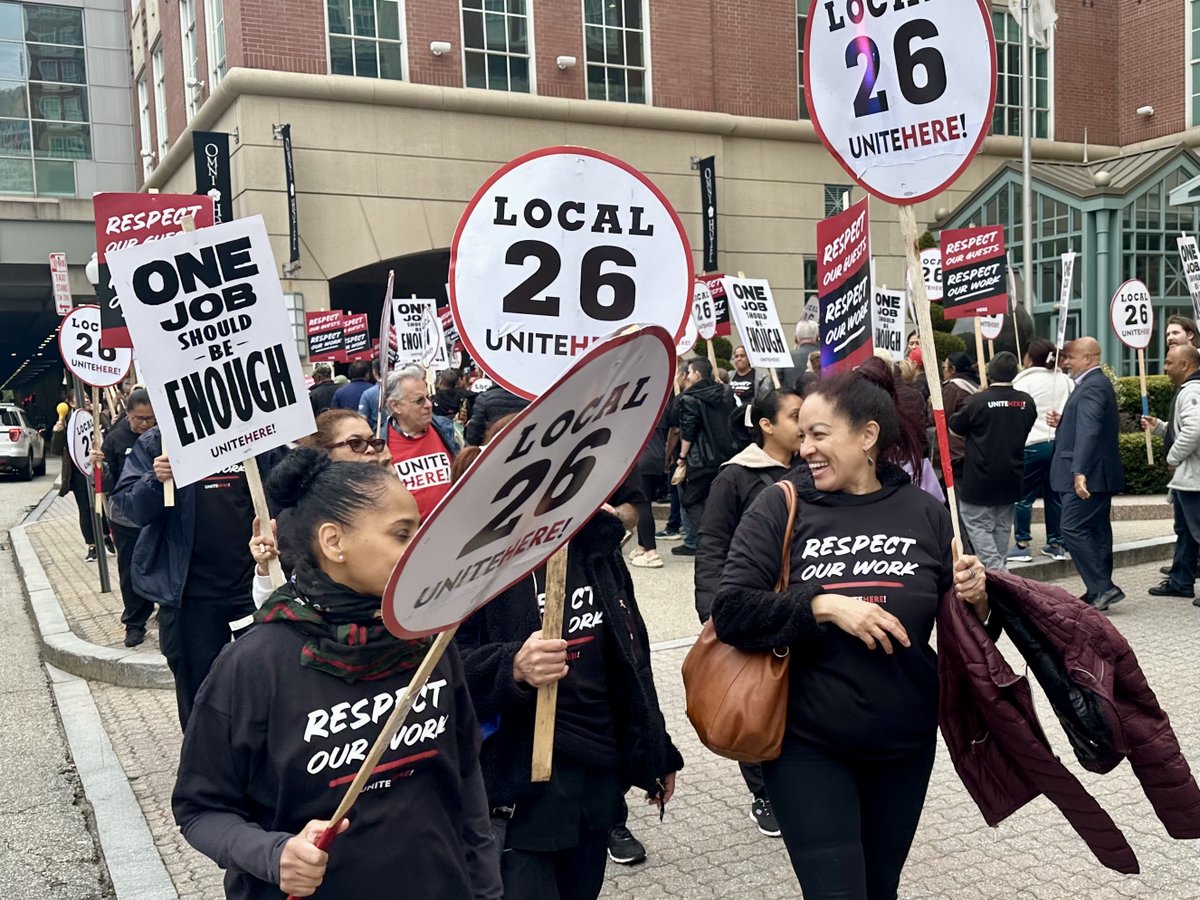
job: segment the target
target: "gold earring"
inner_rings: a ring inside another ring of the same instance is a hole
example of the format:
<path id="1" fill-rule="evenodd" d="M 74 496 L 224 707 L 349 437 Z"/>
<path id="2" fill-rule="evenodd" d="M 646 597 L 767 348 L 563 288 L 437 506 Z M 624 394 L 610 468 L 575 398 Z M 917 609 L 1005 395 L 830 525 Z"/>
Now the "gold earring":
<path id="1" fill-rule="evenodd" d="M 864 450 L 868 464 L 868 465 L 873 467 L 875 464 L 875 459 L 871 456 L 869 451 Z"/>

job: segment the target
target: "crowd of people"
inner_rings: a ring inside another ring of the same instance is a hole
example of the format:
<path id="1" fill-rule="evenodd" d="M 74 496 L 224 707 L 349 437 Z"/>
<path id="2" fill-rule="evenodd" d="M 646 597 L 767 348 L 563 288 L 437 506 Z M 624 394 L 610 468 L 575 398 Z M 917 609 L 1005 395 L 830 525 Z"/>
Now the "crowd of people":
<path id="1" fill-rule="evenodd" d="M 409 682 L 430 641 L 394 638 L 381 624 L 380 607 L 388 576 L 424 519 L 525 401 L 477 374 L 403 367 L 380 379 L 376 366 L 354 362 L 341 386 L 324 363 L 316 366 L 310 395 L 317 430 L 297 445 L 257 457 L 274 518 L 257 520 L 241 463 L 176 491 L 174 507 L 162 501 L 171 470 L 145 389 L 132 389 L 92 461 L 103 473 L 123 599 L 127 646 L 141 644 L 154 608 L 185 735 L 173 808 L 186 840 L 225 869 L 229 898 L 295 896 L 385 896 L 396 880 L 392 847 L 407 847 L 404 881 L 429 898 L 596 898 L 607 861 L 640 862 L 647 851 L 628 829 L 626 795 L 635 786 L 662 812 L 685 762 L 666 729 L 630 567 L 661 569 L 658 541 L 695 560 L 695 609 L 725 643 L 753 652 L 785 648 L 793 654 L 784 748 L 778 759 L 742 766 L 752 827 L 783 840 L 806 898 L 894 898 L 925 799 L 937 731 L 938 683 L 931 635 L 943 596 L 963 604 L 994 633 L 983 572 L 1032 558 L 1031 506 L 1044 499 L 1048 557 L 1073 560 L 1087 588 L 1082 600 L 1100 612 L 1125 598 L 1112 579 L 1110 503 L 1123 486 L 1115 395 L 1092 337 L 1075 339 L 1059 357 L 1045 339 L 989 360 L 985 389 L 967 355 L 953 353 L 942 368 L 949 452 L 967 549 L 954 559 L 950 515 L 917 340 L 899 362 L 875 357 L 852 372 L 821 377 L 814 322 L 801 322 L 779 388 L 736 347 L 728 373 L 701 357 L 681 359 L 674 393 L 631 475 L 568 545 L 566 591 L 574 607 L 592 612 L 570 642 L 541 632 L 546 572 L 533 572 L 466 620 L 414 707 L 329 853 L 315 845 L 379 726 Z M 1166 371 L 1179 389 L 1168 421 L 1145 418 L 1142 427 L 1166 437 L 1179 547 L 1157 593 L 1192 598 L 1200 539 L 1200 369 L 1194 322 L 1174 316 Z M 553 776 L 544 784 L 530 781 L 537 689 L 559 684 Z M 801 507 L 790 543 L 790 588 L 775 590 L 788 512 L 780 481 L 794 483 Z M 845 575 L 858 571 L 903 572 L 895 582 L 857 582 Z M 650 502 L 669 500 L 669 519 L 657 531 Z M 63 490 L 75 490 L 76 470 L 67 464 Z M 274 561 L 283 567 L 282 587 L 268 575 Z"/>

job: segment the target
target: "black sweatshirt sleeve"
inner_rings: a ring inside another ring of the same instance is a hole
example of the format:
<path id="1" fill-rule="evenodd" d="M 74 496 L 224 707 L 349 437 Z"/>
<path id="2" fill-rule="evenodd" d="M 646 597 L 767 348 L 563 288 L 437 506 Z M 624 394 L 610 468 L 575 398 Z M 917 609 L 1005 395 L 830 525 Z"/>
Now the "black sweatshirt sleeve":
<path id="1" fill-rule="evenodd" d="M 819 583 L 791 584 L 786 592 L 780 593 L 773 590 L 780 571 L 780 555 L 787 518 L 787 502 L 782 490 L 772 487 L 763 491 L 750 507 L 735 531 L 712 612 L 715 630 L 720 640 L 745 650 L 758 651 L 781 647 L 801 647 L 819 642 L 827 627 L 815 621 L 812 610 L 812 600 L 820 591 Z M 796 520 L 804 513 L 801 500 Z"/>
<path id="2" fill-rule="evenodd" d="M 228 677 L 231 673 L 214 668 L 199 697 L 189 721 L 182 748 L 178 777 L 172 797 L 172 807 L 176 822 L 188 843 L 223 869 L 243 872 L 268 883 L 278 884 L 280 861 L 284 844 L 293 836 L 285 832 L 269 832 L 248 820 L 245 787 L 252 761 L 237 748 L 228 712 L 218 708 L 221 694 L 229 690 Z"/>
<path id="3" fill-rule="evenodd" d="M 478 722 L 472 710 L 472 704 L 461 664 L 456 662 L 454 668 L 458 687 L 456 692 L 457 722 L 462 800 L 462 836 L 468 879 L 472 887 L 472 900 L 502 900 L 503 890 L 499 866 L 500 853 L 496 845 L 496 837 L 491 825 L 489 805 L 479 763 L 480 740 Z"/>
<path id="4" fill-rule="evenodd" d="M 699 537 L 694 572 L 695 606 L 701 622 L 705 622 L 712 614 L 712 609 L 735 529 L 738 523 L 739 501 L 737 483 L 729 467 L 725 467 L 713 481 L 705 506 Z"/>
<path id="5" fill-rule="evenodd" d="M 499 596 L 486 607 L 478 611 L 459 627 L 455 640 L 461 656 L 467 682 L 477 717 L 483 721 L 490 721 L 512 708 L 534 702 L 537 691 L 516 681 L 513 674 L 513 661 L 525 641 L 493 641 L 486 626 L 490 607 L 515 601 L 514 592 L 528 589 L 528 578 L 523 580 Z"/>

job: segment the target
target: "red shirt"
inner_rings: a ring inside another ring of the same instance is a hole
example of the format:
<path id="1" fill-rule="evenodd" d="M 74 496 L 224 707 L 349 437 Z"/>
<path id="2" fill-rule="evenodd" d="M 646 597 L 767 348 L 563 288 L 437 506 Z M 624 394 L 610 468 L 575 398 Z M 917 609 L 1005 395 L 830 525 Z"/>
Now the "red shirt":
<path id="1" fill-rule="evenodd" d="M 451 486 L 450 468 L 451 458 L 442 439 L 432 424 L 420 437 L 408 437 L 393 426 L 388 428 L 388 447 L 396 473 L 412 494 L 416 502 L 422 519 L 426 518 Z"/>

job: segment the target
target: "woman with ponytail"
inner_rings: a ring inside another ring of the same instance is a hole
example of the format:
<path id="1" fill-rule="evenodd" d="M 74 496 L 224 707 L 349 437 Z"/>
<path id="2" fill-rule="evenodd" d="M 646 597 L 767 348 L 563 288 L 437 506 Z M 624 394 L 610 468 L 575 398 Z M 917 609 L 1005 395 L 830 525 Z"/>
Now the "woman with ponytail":
<path id="1" fill-rule="evenodd" d="M 952 563 L 952 529 L 946 508 L 910 482 L 899 463 L 919 466 L 922 422 L 898 413 L 892 368 L 873 360 L 854 371 L 821 381 L 806 398 L 800 412 L 801 454 L 812 480 L 795 478 L 799 500 L 791 547 L 789 589 L 774 592 L 788 513 L 784 491 L 764 490 L 743 517 L 731 545 L 711 615 L 720 640 L 749 651 L 790 648 L 787 721 L 782 756 L 762 765 L 766 790 L 806 900 L 893 900 L 919 819 L 933 763 L 938 710 L 936 657 L 929 643 L 940 599 L 954 585 L 959 600 L 969 602 L 982 620 L 988 613 L 982 566 L 970 555 Z"/>
<path id="2" fill-rule="evenodd" d="M 799 417 L 803 400 L 801 394 L 789 387 L 771 391 L 754 401 L 750 408 L 750 444 L 723 464 L 712 484 L 700 529 L 694 576 L 696 610 L 702 623 L 708 620 L 733 535 L 744 514 L 758 495 L 785 475 L 796 462 L 800 446 Z M 752 796 L 750 818 L 764 835 L 778 837 L 780 833 L 768 799 L 760 765 L 742 763 L 740 767 L 745 782 Z M 811 483 L 806 466 L 800 463 L 795 476 Z"/>
<path id="3" fill-rule="evenodd" d="M 280 550 L 294 567 L 293 578 L 257 612 L 255 628 L 222 651 L 200 690 L 186 731 L 172 808 L 186 841 L 224 868 L 226 898 L 276 900 L 283 894 L 345 900 L 363 898 L 497 899 L 503 895 L 478 758 L 478 728 L 457 651 L 452 647 L 437 665 L 402 728 L 391 742 L 329 854 L 314 845 L 431 642 L 393 638 L 382 625 L 379 608 L 390 574 L 420 523 L 412 495 L 392 472 L 380 466 L 331 461 L 323 451 L 303 447 L 286 456 L 271 473 L 268 495 L 277 510 Z"/>

